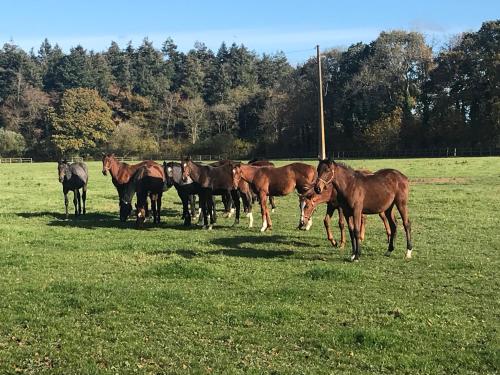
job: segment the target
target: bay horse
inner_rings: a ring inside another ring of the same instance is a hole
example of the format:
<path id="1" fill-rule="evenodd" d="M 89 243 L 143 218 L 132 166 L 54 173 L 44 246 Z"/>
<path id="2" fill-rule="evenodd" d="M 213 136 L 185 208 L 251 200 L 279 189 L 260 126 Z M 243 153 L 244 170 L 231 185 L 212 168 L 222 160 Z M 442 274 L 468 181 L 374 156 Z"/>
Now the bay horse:
<path id="1" fill-rule="evenodd" d="M 150 197 L 154 223 L 160 223 L 161 201 L 166 179 L 163 167 L 156 163 L 153 165 L 143 165 L 136 171 L 130 180 L 122 196 L 123 206 L 126 207 L 130 206 L 134 192 L 137 196 L 136 211 L 136 222 L 138 227 L 142 227 L 146 218 L 147 204 L 147 197 Z"/>
<path id="2" fill-rule="evenodd" d="M 319 161 L 317 169 L 317 178 L 313 189 L 319 194 L 324 190 L 327 185 L 332 184 L 338 194 L 338 200 L 348 224 L 352 247 L 351 261 L 359 260 L 361 254 L 360 239 L 361 220 L 363 214 L 374 214 L 385 213 L 390 227 L 390 236 L 388 249 L 386 255 L 390 255 L 394 249 L 394 242 L 396 235 L 397 225 L 393 211 L 393 206 L 396 206 L 401 216 L 406 235 L 407 247 L 405 258 L 410 259 L 412 254 L 411 227 L 408 210 L 409 182 L 407 177 L 396 169 L 381 169 L 372 174 L 364 174 L 356 171 L 345 164 L 326 159 Z"/>
<path id="3" fill-rule="evenodd" d="M 300 194 L 307 192 L 312 186 L 316 177 L 316 171 L 312 166 L 301 163 L 293 163 L 285 166 L 276 168 L 272 167 L 259 167 L 250 165 L 240 164 L 235 165 L 233 172 L 234 185 L 237 185 L 241 179 L 248 182 L 254 193 L 258 195 L 261 208 L 262 222 L 261 232 L 272 229 L 272 223 L 266 203 L 267 196 L 285 196 L 295 190 Z"/>
<path id="4" fill-rule="evenodd" d="M 200 188 L 199 198 L 203 216 L 204 227 L 211 230 L 216 220 L 214 203 L 213 199 L 213 195 L 219 195 L 227 193 L 231 195 L 232 199 L 236 206 L 236 213 L 235 224 L 239 223 L 240 204 L 239 193 L 237 189 L 238 184 L 234 184 L 232 172 L 233 167 L 233 163 L 229 161 L 219 166 L 200 165 L 194 162 L 188 157 L 181 161 L 182 177 L 185 182 L 189 176 Z M 210 215 L 210 223 L 207 221 Z"/>
<path id="5" fill-rule="evenodd" d="M 117 160 L 114 154 L 103 154 L 102 161 L 102 172 L 105 177 L 109 171 L 112 178 L 112 182 L 118 192 L 119 198 L 120 219 L 122 222 L 126 221 L 132 210 L 132 206 L 131 203 L 125 206 L 121 206 L 124 205 L 123 194 L 127 187 L 127 185 L 134 173 L 141 167 L 145 165 L 151 166 L 158 163 L 151 160 L 146 160 L 134 165 L 130 165 L 126 163 Z"/>
<path id="6" fill-rule="evenodd" d="M 195 206 L 195 194 L 197 194 L 199 190 L 190 177 L 184 182 L 182 179 L 182 169 L 180 163 L 170 162 L 164 162 L 163 166 L 168 186 L 174 186 L 183 205 L 183 212 L 182 217 L 185 226 L 191 225 L 191 219 L 196 215 Z"/>
<path id="7" fill-rule="evenodd" d="M 253 158 L 255 159 L 249 160 L 247 164 L 255 166 L 276 167 L 274 163 L 267 160 L 258 158 Z M 272 211 L 273 213 L 276 208 L 275 201 L 273 196 L 269 196 L 269 203 L 271 206 L 271 213 Z M 259 199 L 258 198 L 256 194 L 252 194 L 252 203 Z"/>
<path id="8" fill-rule="evenodd" d="M 75 208 L 75 216 L 82 214 L 82 199 L 83 201 L 83 214 L 86 214 L 86 198 L 88 179 L 88 169 L 85 163 L 81 162 L 77 162 L 70 164 L 65 160 L 61 161 L 58 161 L 58 172 L 59 182 L 62 184 L 65 204 L 65 209 L 66 219 L 68 219 L 68 199 L 67 195 L 69 191 L 73 191 L 74 197 L 73 201 Z M 81 196 L 79 189 L 82 189 Z"/>
<path id="9" fill-rule="evenodd" d="M 312 215 L 319 204 L 323 203 L 327 203 L 327 211 L 323 220 L 327 236 L 327 238 L 334 247 L 337 247 L 337 243 L 333 236 L 330 225 L 331 219 L 336 209 L 338 212 L 338 224 L 340 232 L 340 248 L 344 247 L 346 241 L 345 236 L 345 232 L 344 215 L 337 198 L 337 192 L 331 183 L 324 188 L 324 189 L 319 195 L 312 189 L 308 192 L 300 196 L 301 220 L 299 229 L 309 230 L 310 226 L 312 223 Z M 390 239 L 390 227 L 384 212 L 379 214 L 379 215 L 384 225 L 387 237 L 388 243 Z M 366 214 L 362 218 L 360 232 L 360 240 L 363 241 L 365 237 Z"/>

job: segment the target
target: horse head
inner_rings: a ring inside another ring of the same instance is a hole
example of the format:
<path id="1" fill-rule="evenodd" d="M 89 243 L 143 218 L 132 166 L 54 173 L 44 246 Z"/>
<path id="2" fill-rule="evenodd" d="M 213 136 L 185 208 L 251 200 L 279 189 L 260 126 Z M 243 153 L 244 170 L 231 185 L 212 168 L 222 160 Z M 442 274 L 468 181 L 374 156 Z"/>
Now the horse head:
<path id="1" fill-rule="evenodd" d="M 106 176 L 108 172 L 111 168 L 113 161 L 115 160 L 114 155 L 113 153 L 109 154 L 103 154 L 102 161 L 103 165 L 102 170 L 103 175 Z"/>
<path id="2" fill-rule="evenodd" d="M 307 192 L 299 195 L 299 206 L 301 213 L 299 229 L 306 229 L 308 223 L 317 205 L 317 196 L 314 191 L 311 190 Z"/>
<path id="3" fill-rule="evenodd" d="M 334 170 L 334 162 L 329 159 L 320 159 L 317 169 L 317 178 L 314 187 L 314 191 L 319 195 L 327 185 L 333 181 L 335 177 Z"/>
<path id="4" fill-rule="evenodd" d="M 242 174 L 241 167 L 241 163 L 233 163 L 232 166 L 231 173 L 232 171 L 232 178 L 233 188 L 236 189 L 238 188 L 239 183 L 241 179 L 241 172 Z"/>
<path id="5" fill-rule="evenodd" d="M 70 179 L 71 177 L 71 170 L 68 163 L 66 159 L 65 159 L 61 161 L 58 161 L 58 172 L 59 182 L 62 183 L 63 183 L 64 179 Z"/>
<path id="6" fill-rule="evenodd" d="M 187 182 L 189 177 L 190 177 L 192 170 L 193 164 L 192 160 L 190 156 L 187 157 L 181 160 L 182 182 Z"/>
<path id="7" fill-rule="evenodd" d="M 174 174 L 174 163 L 172 162 L 168 162 L 168 163 L 164 161 L 163 163 L 163 167 L 166 179 L 165 184 L 166 187 L 169 188 L 174 185 L 175 181 Z"/>

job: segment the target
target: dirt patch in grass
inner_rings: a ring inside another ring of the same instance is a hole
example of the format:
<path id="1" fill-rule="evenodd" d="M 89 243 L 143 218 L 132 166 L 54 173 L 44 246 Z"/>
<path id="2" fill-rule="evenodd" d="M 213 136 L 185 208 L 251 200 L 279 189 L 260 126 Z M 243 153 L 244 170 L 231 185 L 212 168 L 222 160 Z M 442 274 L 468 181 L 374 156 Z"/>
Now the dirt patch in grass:
<path id="1" fill-rule="evenodd" d="M 464 184 L 468 182 L 468 178 L 458 177 L 442 177 L 432 178 L 428 177 L 430 178 L 414 178 L 410 179 L 410 184 Z"/>

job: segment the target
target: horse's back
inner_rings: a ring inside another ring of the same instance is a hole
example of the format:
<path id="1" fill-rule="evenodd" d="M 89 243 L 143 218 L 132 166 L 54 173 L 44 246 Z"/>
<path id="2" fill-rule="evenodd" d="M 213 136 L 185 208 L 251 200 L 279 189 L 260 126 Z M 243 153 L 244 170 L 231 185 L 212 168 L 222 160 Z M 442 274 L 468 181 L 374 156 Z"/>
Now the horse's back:
<path id="1" fill-rule="evenodd" d="M 76 175 L 83 185 L 87 184 L 88 180 L 88 169 L 86 164 L 82 162 L 75 162 L 70 165 L 71 171 L 73 175 Z"/>

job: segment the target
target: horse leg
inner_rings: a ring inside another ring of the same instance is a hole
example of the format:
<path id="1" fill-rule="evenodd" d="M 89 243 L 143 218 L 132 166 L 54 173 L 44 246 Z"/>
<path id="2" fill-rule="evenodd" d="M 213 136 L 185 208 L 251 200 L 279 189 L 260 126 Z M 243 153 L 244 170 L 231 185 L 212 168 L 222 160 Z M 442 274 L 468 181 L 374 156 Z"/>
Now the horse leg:
<path id="1" fill-rule="evenodd" d="M 87 189 L 87 185 L 84 185 L 82 191 L 83 210 L 83 213 L 85 216 L 86 212 L 86 201 Z"/>
<path id="2" fill-rule="evenodd" d="M 65 206 L 65 211 L 66 221 L 68 218 L 68 204 L 69 206 L 68 197 L 68 190 L 64 189 L 63 190 Z"/>
<path id="3" fill-rule="evenodd" d="M 354 235 L 356 248 L 356 252 L 353 260 L 355 261 L 359 260 L 361 253 L 360 232 L 361 232 L 362 218 L 363 216 L 361 208 L 355 208 L 353 217 L 354 231 Z"/>
<path id="4" fill-rule="evenodd" d="M 188 202 L 190 198 L 189 195 L 185 194 L 181 194 L 181 199 L 183 207 L 183 214 L 184 224 L 185 226 L 189 226 L 191 223 L 191 217 L 189 208 L 189 204 Z"/>
<path id="5" fill-rule="evenodd" d="M 249 219 L 249 228 L 253 228 L 253 222 L 252 203 L 252 198 L 251 193 L 243 193 L 242 192 L 241 197 L 246 215 Z"/>
<path id="6" fill-rule="evenodd" d="M 78 208 L 78 215 L 81 215 L 82 211 L 81 197 L 81 193 L 80 193 L 79 189 L 76 190 L 77 194 Z"/>
<path id="7" fill-rule="evenodd" d="M 403 224 L 405 231 L 407 242 L 407 248 L 405 256 L 406 259 L 410 259 L 412 255 L 411 229 L 411 223 L 409 217 L 407 203 L 406 201 L 402 201 L 400 202 L 396 202 L 396 206 L 400 214 L 403 221 Z"/>
<path id="8" fill-rule="evenodd" d="M 235 220 L 233 225 L 235 225 L 239 224 L 240 216 L 241 205 L 240 198 L 240 194 L 239 190 L 238 190 L 234 189 L 236 190 L 231 190 L 231 197 L 235 207 Z"/>
<path id="9" fill-rule="evenodd" d="M 353 261 L 355 258 L 357 250 L 356 247 L 356 242 L 354 232 L 354 220 L 353 216 L 348 215 L 344 215 L 347 222 L 351 241 L 352 249 L 351 261 Z"/>
<path id="10" fill-rule="evenodd" d="M 330 224 L 331 220 L 331 218 L 335 209 L 329 204 L 327 206 L 327 213 L 326 213 L 323 221 L 328 241 L 333 245 L 331 246 L 337 247 L 337 243 L 334 238 L 332 233 Z"/>
<path id="11" fill-rule="evenodd" d="M 215 197 L 211 191 L 210 191 L 207 196 L 207 201 L 208 213 L 210 216 L 210 224 L 215 224 L 217 220 L 217 215 L 216 208 Z"/>
<path id="12" fill-rule="evenodd" d="M 78 208 L 77 210 L 78 202 L 78 197 L 77 197 L 79 193 L 78 194 L 78 189 L 74 189 L 76 190 L 73 190 L 74 197 L 73 201 L 75 209 L 75 216 L 78 216 Z"/>
<path id="13" fill-rule="evenodd" d="M 387 243 L 389 243 L 391 234 L 391 231 L 389 223 L 387 218 L 384 212 L 380 212 L 382 213 L 379 213 L 379 216 L 383 222 L 386 233 L 387 239 Z"/>
<path id="14" fill-rule="evenodd" d="M 266 201 L 267 200 L 267 196 L 266 192 L 259 192 L 259 198 L 261 209 L 262 222 L 262 226 L 260 231 L 262 232 L 266 231 L 268 227 L 268 223 L 267 218 L 268 217 Z"/>
<path id="15" fill-rule="evenodd" d="M 363 215 L 362 213 L 361 217 L 360 234 L 360 241 L 363 242 L 365 238 L 365 233 L 366 219 L 367 221 L 366 215 Z"/>
<path id="16" fill-rule="evenodd" d="M 346 242 L 345 233 L 345 226 L 344 219 L 345 219 L 343 211 L 341 207 L 338 207 L 338 213 L 339 217 L 338 224 L 341 238 L 340 239 L 340 243 L 339 248 L 342 249 L 344 248 Z"/>
<path id="17" fill-rule="evenodd" d="M 392 205 L 385 211 L 385 215 L 388 221 L 391 233 L 387 252 L 384 254 L 389 257 L 394 249 L 394 243 L 396 235 L 397 225 L 394 215 L 393 210 L 393 205 Z"/>
<path id="18" fill-rule="evenodd" d="M 273 196 L 269 196 L 269 202 L 271 206 L 271 212 L 275 213 L 274 212 L 276 207 L 274 198 Z"/>
<path id="19" fill-rule="evenodd" d="M 161 208 L 162 196 L 162 192 L 158 193 L 157 206 L 157 223 L 160 223 L 161 215 Z"/>

